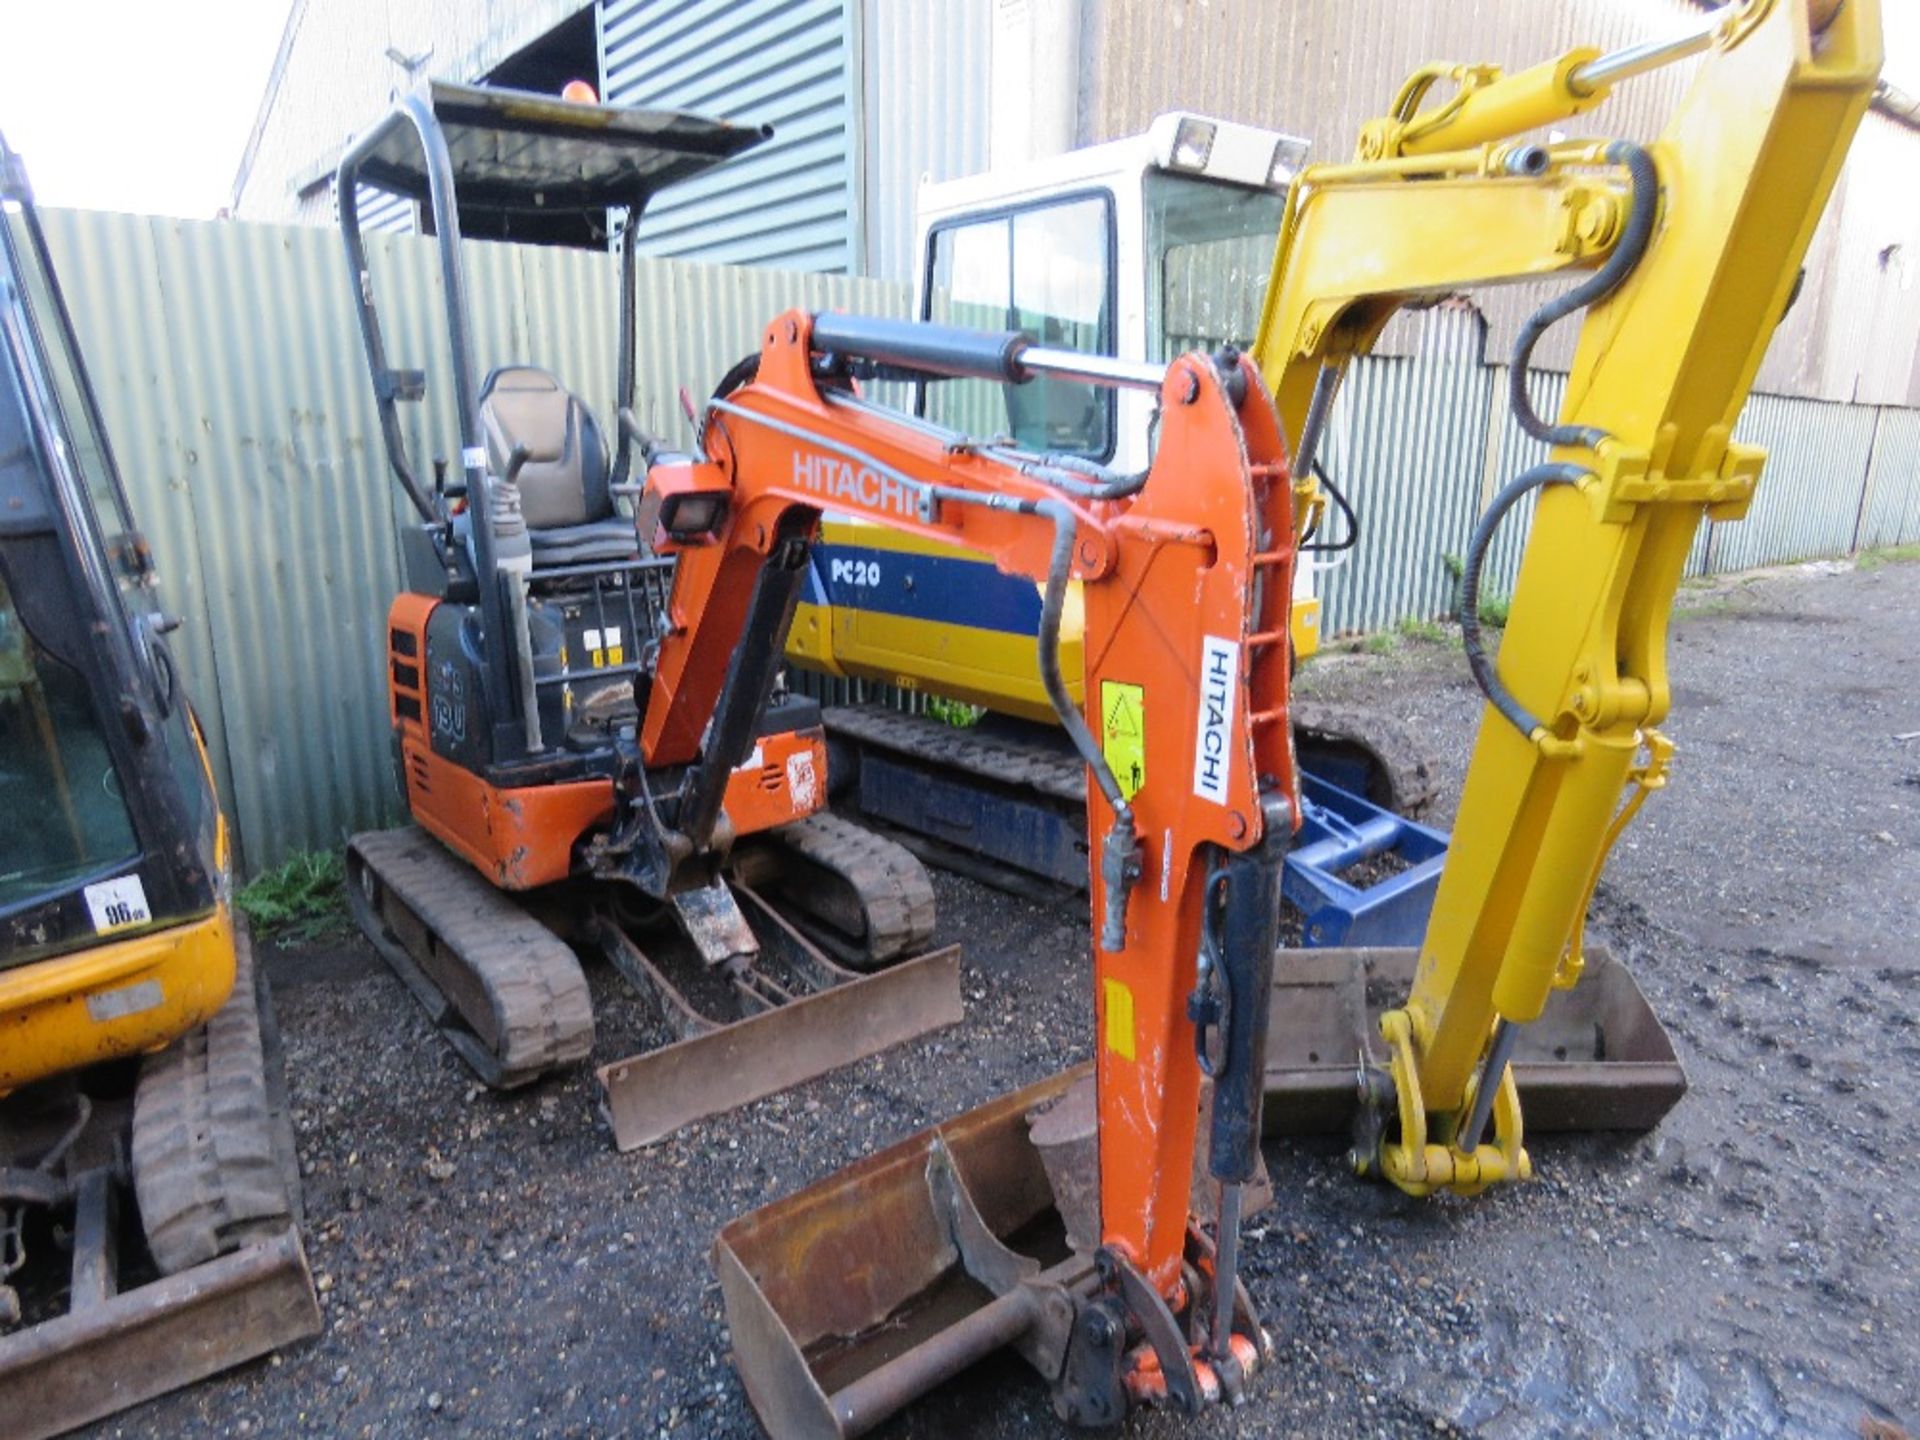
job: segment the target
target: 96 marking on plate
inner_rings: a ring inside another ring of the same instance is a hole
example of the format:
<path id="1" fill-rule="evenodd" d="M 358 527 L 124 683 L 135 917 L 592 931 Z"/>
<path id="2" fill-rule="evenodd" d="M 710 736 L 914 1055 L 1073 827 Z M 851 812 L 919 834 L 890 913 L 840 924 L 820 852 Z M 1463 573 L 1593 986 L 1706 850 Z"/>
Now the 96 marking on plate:
<path id="1" fill-rule="evenodd" d="M 118 877 L 85 887 L 83 893 L 96 933 L 105 934 L 150 922 L 152 916 L 140 877 L 136 874 Z"/>

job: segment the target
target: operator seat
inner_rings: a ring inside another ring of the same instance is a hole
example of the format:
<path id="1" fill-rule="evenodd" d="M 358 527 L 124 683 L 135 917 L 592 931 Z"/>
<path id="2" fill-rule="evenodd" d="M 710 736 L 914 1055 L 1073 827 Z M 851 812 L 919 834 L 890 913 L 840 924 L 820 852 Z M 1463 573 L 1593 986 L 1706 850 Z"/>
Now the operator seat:
<path id="1" fill-rule="evenodd" d="M 496 368 L 481 387 L 480 416 L 492 474 L 504 475 L 515 444 L 525 445 L 530 455 L 518 474 L 522 509 L 532 546 L 535 571 L 566 565 L 627 560 L 639 556 L 639 540 L 634 521 L 617 513 L 609 486 L 607 449 L 599 426 L 588 407 L 545 369 L 525 365 Z"/>

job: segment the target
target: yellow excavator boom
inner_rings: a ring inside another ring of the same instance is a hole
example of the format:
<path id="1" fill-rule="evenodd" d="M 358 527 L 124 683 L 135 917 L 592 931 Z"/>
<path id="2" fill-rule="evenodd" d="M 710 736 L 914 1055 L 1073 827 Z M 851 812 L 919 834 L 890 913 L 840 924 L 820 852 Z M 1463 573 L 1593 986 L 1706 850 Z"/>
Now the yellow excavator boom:
<path id="1" fill-rule="evenodd" d="M 1400 1132 L 1364 1161 L 1408 1191 L 1471 1190 L 1528 1173 L 1517 1098 L 1506 1062 L 1518 1027 L 1538 1018 L 1552 989 L 1578 981 L 1585 910 L 1609 848 L 1645 794 L 1662 783 L 1671 747 L 1656 729 L 1670 708 L 1664 639 L 1674 596 L 1700 519 L 1737 520 L 1749 505 L 1765 454 L 1729 439 L 1772 333 L 1793 298 L 1801 262 L 1876 81 L 1881 61 L 1879 0 L 1741 0 L 1710 15 L 1694 33 L 1602 69 L 1585 50 L 1510 79 L 1487 67 L 1431 67 L 1410 81 L 1393 113 L 1364 128 L 1359 161 L 1303 170 L 1290 197 L 1255 352 L 1295 446 L 1299 484 L 1346 361 L 1366 351 L 1399 305 L 1473 286 L 1592 271 L 1528 322 L 1512 359 L 1513 403 L 1523 427 L 1552 444 L 1552 462 L 1513 480 L 1492 503 L 1469 548 L 1462 621 L 1470 660 L 1488 698 L 1411 997 L 1381 1022 L 1393 1059 Z M 1514 138 L 1583 109 L 1611 78 L 1706 48 L 1710 51 L 1664 133 L 1649 147 L 1588 141 L 1531 145 Z M 1537 508 L 1496 665 L 1480 647 L 1474 604 L 1478 556 L 1505 511 L 1537 491 Z M 1535 417 L 1525 391 L 1528 351 L 1549 323 L 1586 309 L 1563 412 L 1554 425 Z M 1460 87 L 1444 104 L 1414 108 L 1440 77 Z"/>

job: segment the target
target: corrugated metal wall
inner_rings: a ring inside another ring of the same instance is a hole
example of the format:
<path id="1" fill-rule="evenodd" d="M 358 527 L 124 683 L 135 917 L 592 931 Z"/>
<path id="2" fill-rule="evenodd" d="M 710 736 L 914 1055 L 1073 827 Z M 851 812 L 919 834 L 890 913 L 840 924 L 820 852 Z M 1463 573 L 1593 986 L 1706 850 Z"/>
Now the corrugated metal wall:
<path id="1" fill-rule="evenodd" d="M 382 450 L 337 235 L 319 228 L 199 222 L 50 210 L 45 223 L 138 517 L 153 541 L 170 606 L 188 621 L 174 641 L 208 731 L 218 776 L 250 874 L 300 849 L 332 845 L 351 830 L 393 819 L 381 653 L 384 612 L 399 583 L 396 526 L 401 510 Z M 841 277 L 643 260 L 639 295 L 639 418 L 652 430 L 691 443 L 674 395 L 681 384 L 702 395 L 734 360 L 753 349 L 763 320 L 793 305 L 905 314 L 903 288 Z M 466 260 L 479 356 L 526 360 L 555 369 L 605 418 L 612 415 L 618 274 L 610 255 L 471 242 Z M 432 242 L 409 236 L 368 236 L 390 351 L 396 363 L 429 371 L 429 404 L 408 409 L 414 455 L 422 459 L 457 448 Z"/>
<path id="2" fill-rule="evenodd" d="M 606 0 L 599 9 L 606 99 L 616 104 L 685 110 L 734 122 L 772 124 L 775 137 L 753 153 L 665 193 L 642 220 L 641 243 L 645 253 L 720 263 L 840 272 L 859 270 L 854 198 L 858 167 L 851 103 L 853 29 L 847 0 Z"/>
<path id="3" fill-rule="evenodd" d="M 1862 549 L 1920 542 L 1920 411 L 1886 408 L 1881 410 L 1869 481 L 1869 493 L 1856 543 Z"/>
<path id="4" fill-rule="evenodd" d="M 1546 446 L 1521 432 L 1507 405 L 1507 366 L 1481 364 L 1479 317 L 1470 306 L 1450 305 L 1414 316 L 1412 356 L 1363 358 L 1352 365 L 1334 411 L 1324 455 L 1333 477 L 1363 514 L 1361 544 L 1322 575 L 1323 633 L 1329 637 L 1383 629 L 1406 619 L 1440 618 L 1452 613 L 1457 595 L 1448 557 L 1459 557 L 1481 510 L 1503 483 L 1549 457 Z M 1920 540 L 1920 411 L 1755 393 L 1736 426 L 1735 439 L 1766 447 L 1769 459 L 1748 517 L 1743 522 L 1700 525 L 1685 571 L 1695 577 Z M 1534 501 L 1527 499 L 1508 515 L 1489 550 L 1482 593 L 1502 596 L 1512 591 L 1530 528 Z M 1555 416 L 1565 400 L 1566 375 L 1537 371 L 1529 382 L 1538 413 Z"/>
<path id="5" fill-rule="evenodd" d="M 1382 629 L 1404 617 L 1441 615 L 1451 608 L 1453 588 L 1444 557 L 1461 553 L 1480 507 L 1493 371 L 1480 362 L 1480 318 L 1470 309 L 1446 307 L 1419 316 L 1420 350 L 1416 356 L 1372 358 L 1356 362 L 1349 370 L 1330 421 L 1323 458 L 1331 475 L 1362 517 L 1361 538 L 1354 550 L 1326 558 L 1332 568 L 1322 573 L 1323 634 Z M 1342 528 L 1337 518 L 1328 523 L 1330 533 Z"/>
<path id="6" fill-rule="evenodd" d="M 863 214 L 866 274 L 910 284 L 916 280 L 915 217 L 919 186 L 923 178 L 939 181 L 980 173 L 989 167 L 992 0 L 862 0 L 863 102 Z"/>
<path id="7" fill-rule="evenodd" d="M 327 230 L 49 211 L 46 224 L 135 507 L 156 548 L 170 605 L 189 622 L 175 642 L 203 716 L 248 871 L 393 817 L 381 651 L 383 613 L 397 585 L 397 494 L 382 453 L 337 237 Z M 1418 355 L 1356 361 L 1334 418 L 1325 456 L 1366 520 L 1361 547 L 1324 581 L 1329 635 L 1447 613 L 1454 599 L 1445 556 L 1459 553 L 1490 489 L 1536 458 L 1506 420 L 1503 370 L 1481 363 L 1481 319 L 1469 306 L 1445 305 L 1417 316 Z M 1920 541 L 1920 411 L 1756 396 L 1737 433 L 1775 448 L 1749 523 L 1714 528 L 1714 570 L 1846 550 L 1854 542 L 1879 545 Z M 639 418 L 650 430 L 690 443 L 675 397 L 680 385 L 702 394 L 734 360 L 753 349 L 764 319 L 794 305 L 905 316 L 911 288 L 879 281 L 647 259 L 639 272 Z M 611 255 L 473 242 L 467 258 L 479 354 L 554 368 L 604 417 L 612 414 L 617 275 Z M 429 403 L 408 413 L 416 457 L 453 452 L 455 440 L 432 242 L 379 234 L 369 239 L 393 362 L 429 371 Z M 1510 589 L 1527 517 L 1512 516 L 1495 550 L 1489 588 Z M 1544 412 L 1558 407 L 1564 378 L 1537 374 L 1534 393 Z"/>
<path id="8" fill-rule="evenodd" d="M 1734 431 L 1735 440 L 1766 447 L 1769 459 L 1748 514 L 1742 522 L 1713 526 L 1709 567 L 1716 574 L 1807 557 L 1845 555 L 1852 549 L 1866 481 L 1876 419 L 1874 408 L 1758 394 L 1751 397 Z"/>

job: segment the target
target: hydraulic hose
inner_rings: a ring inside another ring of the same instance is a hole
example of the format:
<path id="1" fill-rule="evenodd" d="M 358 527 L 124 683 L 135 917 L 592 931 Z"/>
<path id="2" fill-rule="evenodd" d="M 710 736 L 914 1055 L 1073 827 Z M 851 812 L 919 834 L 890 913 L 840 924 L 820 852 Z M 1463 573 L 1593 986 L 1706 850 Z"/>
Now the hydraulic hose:
<path id="1" fill-rule="evenodd" d="M 1326 489 L 1343 515 L 1345 522 L 1345 533 L 1338 542 L 1310 543 L 1317 530 L 1317 523 L 1297 548 L 1302 553 L 1333 554 L 1350 550 L 1356 546 L 1360 537 L 1360 522 L 1356 511 L 1342 491 L 1331 478 L 1323 465 L 1316 461 L 1314 465 L 1314 474 L 1319 484 Z"/>
<path id="2" fill-rule="evenodd" d="M 1608 161 L 1626 166 L 1631 182 L 1630 210 L 1623 232 L 1608 260 L 1583 283 L 1547 302 L 1528 319 L 1517 338 L 1509 373 L 1509 398 L 1514 417 L 1528 435 L 1549 445 L 1593 448 L 1607 438 L 1607 432 L 1593 426 L 1547 425 L 1534 410 L 1526 383 L 1531 354 L 1546 330 L 1566 316 L 1604 300 L 1628 277 L 1643 256 L 1652 235 L 1658 200 L 1658 175 L 1652 156 L 1640 145 L 1616 140 L 1605 151 Z"/>
<path id="3" fill-rule="evenodd" d="M 1292 463 L 1296 473 L 1312 473 L 1317 459 L 1318 444 L 1336 396 L 1341 373 L 1338 367 L 1323 363 L 1318 373 Z"/>
<path id="4" fill-rule="evenodd" d="M 1590 473 L 1575 464 L 1551 461 L 1528 470 L 1505 485 L 1479 519 L 1470 537 L 1461 577 L 1460 613 L 1463 647 L 1471 673 L 1488 700 L 1518 731 L 1534 740 L 1545 734 L 1545 726 L 1507 690 L 1483 647 L 1479 605 L 1479 592 L 1483 565 L 1490 544 L 1502 518 L 1520 500 L 1534 489 L 1553 484 L 1577 484 Z"/>
<path id="5" fill-rule="evenodd" d="M 981 448 L 981 454 L 1023 474 L 1078 498 L 1090 500 L 1111 500 L 1127 498 L 1138 493 L 1146 484 L 1150 470 L 1146 469 L 1130 474 L 1114 471 L 1078 456 L 1050 453 L 1036 455 L 995 446 Z"/>

